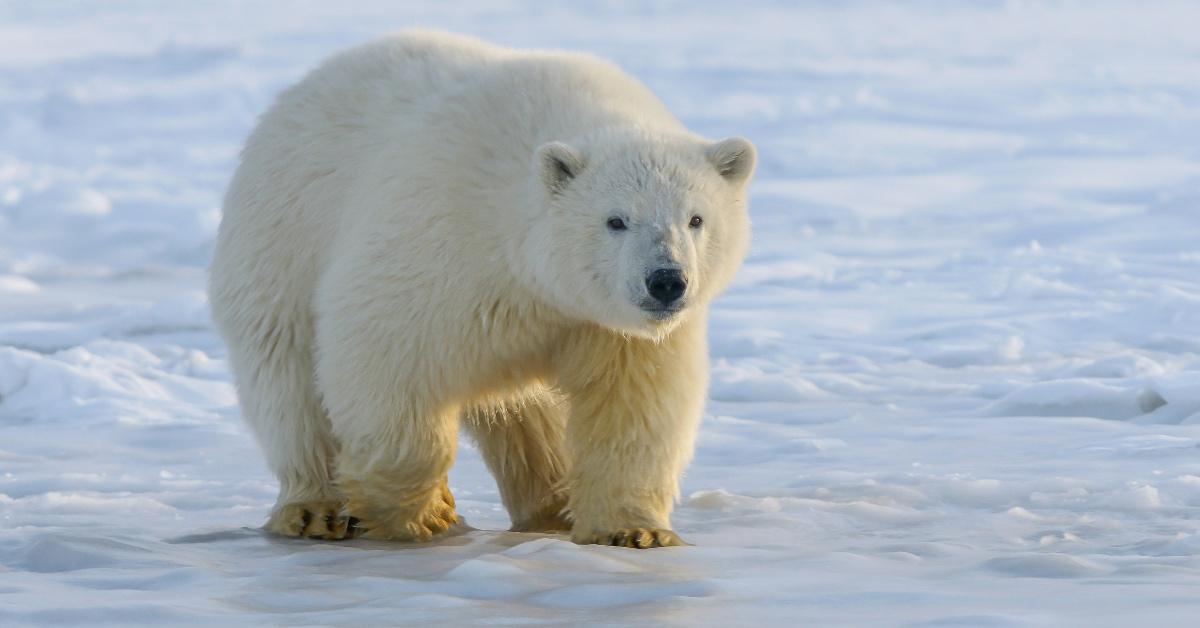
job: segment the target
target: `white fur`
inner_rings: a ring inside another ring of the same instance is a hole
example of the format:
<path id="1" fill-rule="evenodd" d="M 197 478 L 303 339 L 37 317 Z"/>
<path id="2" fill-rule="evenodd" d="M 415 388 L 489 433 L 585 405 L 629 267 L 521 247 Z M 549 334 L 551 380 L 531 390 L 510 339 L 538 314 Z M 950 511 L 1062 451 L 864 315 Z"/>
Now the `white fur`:
<path id="1" fill-rule="evenodd" d="M 242 408 L 282 486 L 276 518 L 285 506 L 313 502 L 343 502 L 349 514 L 365 520 L 369 537 L 426 538 L 454 520 L 444 478 L 452 462 L 460 419 L 479 441 L 517 529 L 553 528 L 566 504 L 577 542 L 603 541 L 624 529 L 666 529 L 679 475 L 690 457 L 706 390 L 705 309 L 739 266 L 749 237 L 744 194 L 754 163 L 753 146 L 740 138 L 715 143 L 690 133 L 645 87 L 606 61 L 566 52 L 516 51 L 444 33 L 406 32 L 338 54 L 281 96 L 250 137 L 226 199 L 210 287 L 214 318 L 229 347 Z M 646 273 L 664 265 L 680 268 L 689 280 L 682 312 L 651 313 L 644 310 Z M 629 229 L 614 233 L 605 224 L 620 216 Z"/>

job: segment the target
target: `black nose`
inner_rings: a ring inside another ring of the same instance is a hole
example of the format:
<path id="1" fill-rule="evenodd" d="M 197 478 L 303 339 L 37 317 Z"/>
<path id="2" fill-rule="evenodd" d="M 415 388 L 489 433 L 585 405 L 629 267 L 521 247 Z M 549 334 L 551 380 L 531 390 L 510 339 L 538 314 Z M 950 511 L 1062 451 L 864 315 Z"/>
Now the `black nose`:
<path id="1" fill-rule="evenodd" d="M 646 284 L 650 295 L 664 305 L 669 305 L 676 301 L 684 294 L 687 284 L 681 272 L 677 269 L 670 269 L 665 268 L 655 270 L 647 277 Z"/>

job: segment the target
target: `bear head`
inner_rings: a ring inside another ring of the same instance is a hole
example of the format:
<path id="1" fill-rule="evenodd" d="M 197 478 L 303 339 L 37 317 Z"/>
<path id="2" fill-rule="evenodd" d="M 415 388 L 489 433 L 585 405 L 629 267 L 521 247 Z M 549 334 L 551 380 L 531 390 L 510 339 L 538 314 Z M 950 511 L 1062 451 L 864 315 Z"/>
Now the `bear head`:
<path id="1" fill-rule="evenodd" d="M 691 313 L 703 307 L 728 284 L 744 258 L 749 236 L 746 189 L 755 165 L 755 149 L 750 142 L 739 137 L 713 142 L 690 136 L 617 135 L 608 132 L 571 142 L 551 141 L 534 151 L 533 178 L 541 205 L 527 257 L 534 269 L 537 286 L 568 314 L 621 332 L 653 339 L 662 338 Z"/>

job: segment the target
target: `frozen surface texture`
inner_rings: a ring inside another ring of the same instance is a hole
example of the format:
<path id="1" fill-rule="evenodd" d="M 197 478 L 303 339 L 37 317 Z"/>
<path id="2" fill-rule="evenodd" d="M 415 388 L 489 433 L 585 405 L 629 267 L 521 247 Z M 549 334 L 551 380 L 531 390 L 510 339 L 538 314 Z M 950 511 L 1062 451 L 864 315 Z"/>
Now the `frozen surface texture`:
<path id="1" fill-rule="evenodd" d="M 415 623 L 826 623 L 870 625 L 1190 625 L 1200 610 L 1200 44 L 1197 5 L 1125 3 L 786 3 L 521 3 L 471 3 L 0 3 L 0 623 L 344 624 Z M 223 351 L 208 321 L 203 285 L 223 192 L 242 139 L 275 93 L 331 52 L 389 29 L 419 24 L 453 29 L 514 45 L 584 49 L 613 58 L 656 90 L 690 126 L 713 137 L 744 134 L 758 143 L 761 162 L 752 205 L 756 240 L 738 283 L 713 307 L 711 400 L 675 526 L 695 547 L 657 551 L 575 546 L 558 537 L 509 533 L 495 486 L 472 448 L 464 447 L 452 478 L 462 514 L 478 530 L 423 546 L 283 541 L 258 533 L 276 490 L 239 416 Z"/>

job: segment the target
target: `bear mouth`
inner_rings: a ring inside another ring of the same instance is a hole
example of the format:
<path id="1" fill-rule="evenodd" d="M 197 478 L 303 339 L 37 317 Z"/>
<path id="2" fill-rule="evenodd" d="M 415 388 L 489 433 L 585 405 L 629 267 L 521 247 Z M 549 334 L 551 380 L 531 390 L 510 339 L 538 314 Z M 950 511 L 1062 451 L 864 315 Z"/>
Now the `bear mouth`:
<path id="1" fill-rule="evenodd" d="M 684 309 L 685 305 L 682 301 L 676 302 L 666 306 L 652 299 L 646 299 L 639 303 L 639 307 L 653 319 L 661 321 L 669 319 Z"/>

